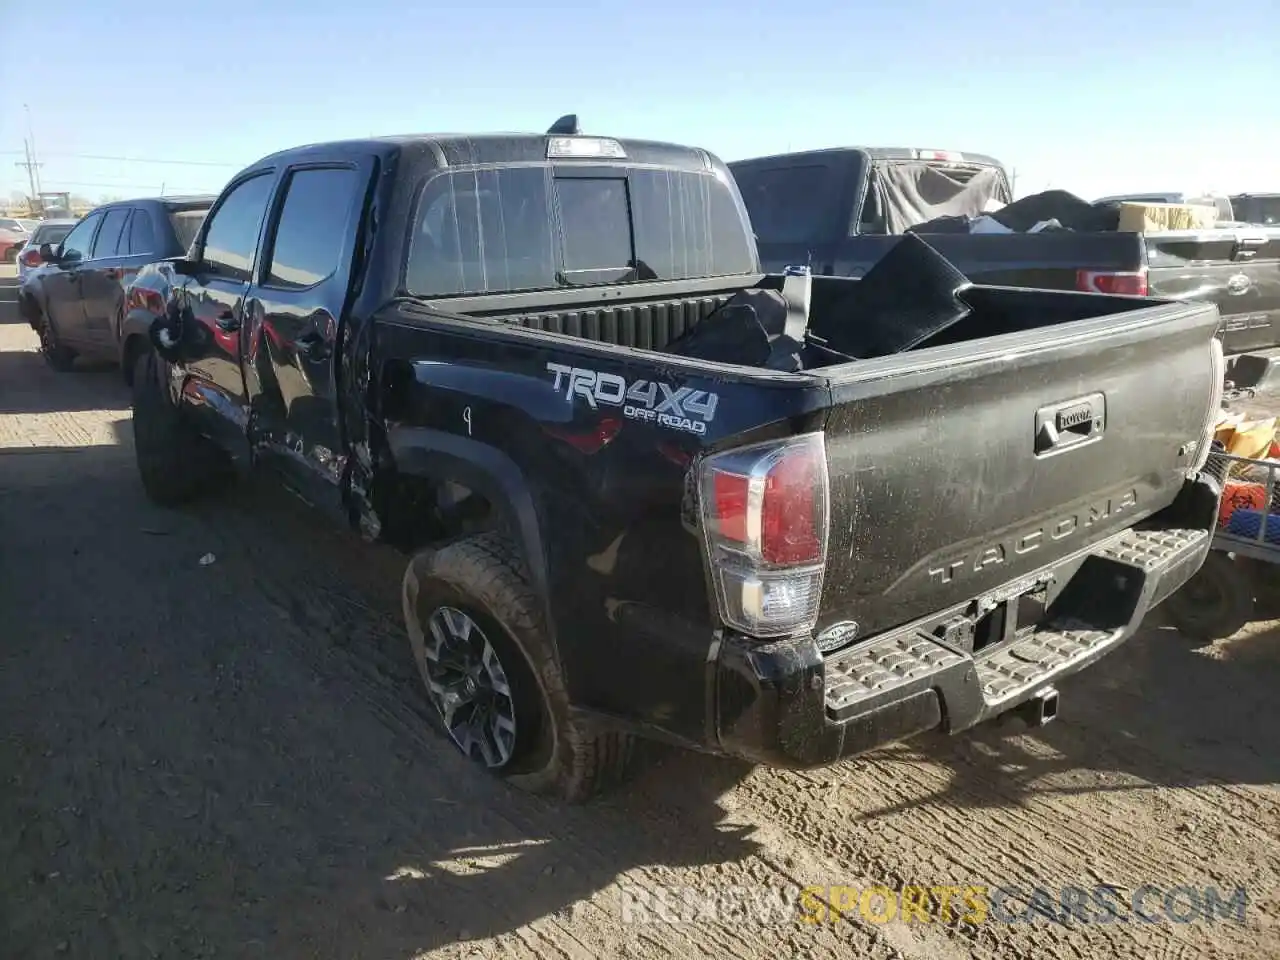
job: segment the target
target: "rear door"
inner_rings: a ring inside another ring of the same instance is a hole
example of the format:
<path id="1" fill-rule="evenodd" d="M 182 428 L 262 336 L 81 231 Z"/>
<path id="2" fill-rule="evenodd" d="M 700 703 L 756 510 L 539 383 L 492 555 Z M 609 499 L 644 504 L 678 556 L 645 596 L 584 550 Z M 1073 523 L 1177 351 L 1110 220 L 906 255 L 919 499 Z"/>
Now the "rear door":
<path id="1" fill-rule="evenodd" d="M 253 440 L 267 451 L 282 454 L 278 461 L 304 495 L 336 496 L 345 460 L 336 399 L 334 370 L 339 330 L 347 298 L 360 221 L 373 167 L 373 158 L 345 163 L 296 165 L 286 170 L 268 223 L 260 266 L 246 295 L 244 336 L 246 389 L 256 424 Z"/>
<path id="2" fill-rule="evenodd" d="M 1224 350 L 1228 355 L 1280 346 L 1280 230 L 1260 228 L 1255 232 L 1247 230 L 1223 230 L 1209 234 L 1174 234 L 1148 236 L 1151 295 L 1183 300 L 1202 300 L 1214 303 L 1221 313 Z"/>

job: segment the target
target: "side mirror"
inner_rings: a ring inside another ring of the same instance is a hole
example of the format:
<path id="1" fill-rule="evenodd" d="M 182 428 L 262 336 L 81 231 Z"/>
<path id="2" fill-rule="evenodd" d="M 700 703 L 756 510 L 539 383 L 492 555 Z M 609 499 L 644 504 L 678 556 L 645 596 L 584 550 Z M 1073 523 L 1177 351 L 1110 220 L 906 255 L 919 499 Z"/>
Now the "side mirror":
<path id="1" fill-rule="evenodd" d="M 196 261 L 192 260 L 187 257 L 176 257 L 170 261 L 174 273 L 181 276 L 190 277 L 197 276 L 200 271 L 200 264 Z"/>
<path id="2" fill-rule="evenodd" d="M 42 262 L 52 264 L 60 262 L 59 254 L 52 244 L 48 243 L 42 243 L 39 248 L 39 252 Z"/>

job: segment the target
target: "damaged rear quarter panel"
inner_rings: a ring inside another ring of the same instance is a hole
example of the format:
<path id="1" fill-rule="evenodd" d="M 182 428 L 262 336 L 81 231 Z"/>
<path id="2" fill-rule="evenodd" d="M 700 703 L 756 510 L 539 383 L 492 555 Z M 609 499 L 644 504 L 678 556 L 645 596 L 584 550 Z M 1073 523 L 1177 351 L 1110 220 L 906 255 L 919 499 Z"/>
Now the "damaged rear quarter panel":
<path id="1" fill-rule="evenodd" d="M 696 459 L 708 451 L 821 427 L 830 396 L 823 379 L 725 367 L 710 373 L 706 364 L 529 330 L 508 323 L 449 318 L 418 307 L 399 306 L 379 316 L 375 361 L 384 392 L 386 432 L 392 449 L 416 442 L 498 453 L 514 469 L 535 515 L 537 543 L 522 536 L 531 569 L 543 567 L 549 621 L 575 703 L 657 726 L 692 743 L 705 740 L 705 669 L 714 623 L 700 540 L 682 521 L 687 476 Z M 519 509 L 503 503 L 507 517 L 518 516 Z"/>

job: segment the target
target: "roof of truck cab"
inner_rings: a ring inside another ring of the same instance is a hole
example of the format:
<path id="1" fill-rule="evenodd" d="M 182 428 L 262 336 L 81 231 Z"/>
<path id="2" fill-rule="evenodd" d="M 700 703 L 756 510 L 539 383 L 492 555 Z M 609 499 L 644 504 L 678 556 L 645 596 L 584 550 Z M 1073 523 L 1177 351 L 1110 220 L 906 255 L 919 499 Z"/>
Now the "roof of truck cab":
<path id="1" fill-rule="evenodd" d="M 108 201 L 93 208 L 90 212 L 101 212 L 121 207 L 128 208 L 146 204 L 157 204 L 176 211 L 184 211 L 192 208 L 205 207 L 210 207 L 218 196 L 212 195 L 169 195 L 161 197 L 140 197 L 121 200 Z"/>
<path id="2" fill-rule="evenodd" d="M 872 160 L 918 160 L 917 151 L 938 150 L 943 148 L 868 147 L 864 146 L 842 146 L 811 150 L 790 152 L 742 159 L 728 162 L 731 168 L 737 165 L 803 158 L 816 158 L 840 154 L 859 153 Z M 990 156 L 966 151 L 946 151 L 957 153 L 963 158 L 962 162 L 993 166 L 1003 166 L 999 160 Z"/>
<path id="3" fill-rule="evenodd" d="M 510 163 L 545 162 L 548 142 L 552 135 L 524 133 L 498 133 L 476 134 L 442 133 L 438 134 L 409 134 L 307 144 L 276 152 L 252 164 L 247 170 L 318 156 L 416 155 L 423 163 L 437 168 Z M 708 170 L 719 161 L 704 149 L 663 142 L 613 137 L 580 133 L 580 139 L 591 139 L 596 136 L 617 141 L 627 155 L 625 160 L 602 158 L 599 162 L 606 164 L 642 164 L 694 171 Z"/>

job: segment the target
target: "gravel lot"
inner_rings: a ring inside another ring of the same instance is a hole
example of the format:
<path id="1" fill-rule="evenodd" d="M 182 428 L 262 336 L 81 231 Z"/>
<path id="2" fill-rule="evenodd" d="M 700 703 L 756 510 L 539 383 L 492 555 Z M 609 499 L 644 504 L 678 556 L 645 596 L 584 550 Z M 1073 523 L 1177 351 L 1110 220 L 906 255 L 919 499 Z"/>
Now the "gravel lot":
<path id="1" fill-rule="evenodd" d="M 428 724 L 398 616 L 399 557 L 313 523 L 305 509 L 277 490 L 247 483 L 187 512 L 160 511 L 144 499 L 133 468 L 126 392 L 112 370 L 55 374 L 41 363 L 32 331 L 15 316 L 12 271 L 0 275 L 0 858 L 4 956 L 133 958 L 688 957 L 1047 958 L 1280 957 L 1280 625 L 1265 623 L 1205 649 L 1156 624 L 1091 671 L 1062 686 L 1062 719 L 1033 733 L 1008 725 L 957 738 L 927 738 L 816 772 L 784 772 L 660 750 L 649 751 L 628 787 L 584 808 L 561 809 L 517 793 L 469 768 Z M 1030 913 L 1022 923 L 1000 918 L 873 923 L 856 910 L 838 923 L 698 917 L 636 924 L 623 908 L 663 885 L 752 893 L 786 885 L 1044 887 L 1113 887 L 1122 906 L 1149 885 L 1150 924 L 1124 910 L 1109 924 Z M 1230 892 L 1246 887 L 1244 919 L 1170 921 L 1161 894 L 1179 887 Z"/>

